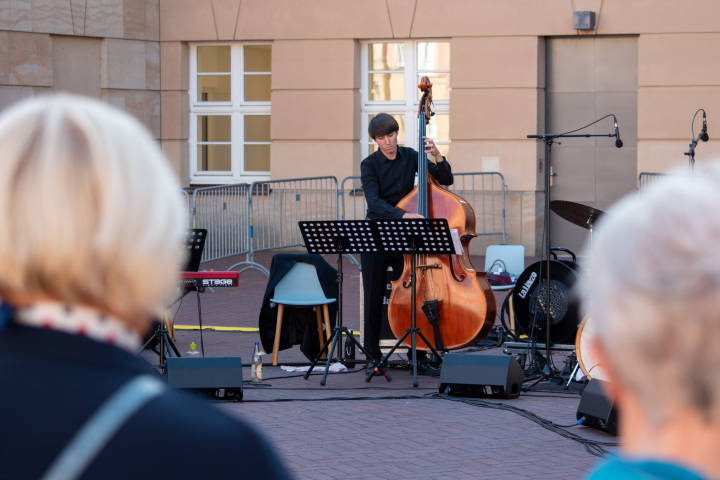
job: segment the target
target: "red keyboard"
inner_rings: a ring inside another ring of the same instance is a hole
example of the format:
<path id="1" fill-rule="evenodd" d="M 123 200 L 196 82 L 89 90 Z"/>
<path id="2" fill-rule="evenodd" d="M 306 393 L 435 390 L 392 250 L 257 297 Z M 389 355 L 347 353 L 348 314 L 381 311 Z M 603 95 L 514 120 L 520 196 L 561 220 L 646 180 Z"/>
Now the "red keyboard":
<path id="1" fill-rule="evenodd" d="M 192 285 L 196 288 L 209 287 L 237 287 L 238 285 L 239 272 L 235 271 L 201 271 L 199 272 L 180 272 L 179 277 L 179 286 Z"/>

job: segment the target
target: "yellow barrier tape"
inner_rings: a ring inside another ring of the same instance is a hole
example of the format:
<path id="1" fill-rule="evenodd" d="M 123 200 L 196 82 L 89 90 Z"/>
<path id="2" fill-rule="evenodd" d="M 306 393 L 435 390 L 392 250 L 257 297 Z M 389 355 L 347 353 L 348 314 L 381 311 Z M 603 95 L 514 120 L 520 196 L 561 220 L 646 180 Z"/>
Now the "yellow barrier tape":
<path id="1" fill-rule="evenodd" d="M 204 330 L 228 331 L 243 332 L 248 332 L 255 333 L 259 332 L 259 328 L 251 327 L 235 327 L 213 326 L 205 326 L 201 328 Z M 200 330 L 200 327 L 196 326 L 186 325 L 174 325 L 173 329 L 182 330 Z M 359 332 L 354 331 L 352 336 L 359 336 Z"/>
<path id="2" fill-rule="evenodd" d="M 246 332 L 259 332 L 259 328 L 245 327 L 234 327 L 212 326 L 205 326 L 201 328 L 204 330 L 231 331 Z M 180 330 L 200 330 L 200 327 L 196 326 L 182 325 L 174 325 L 174 328 Z"/>

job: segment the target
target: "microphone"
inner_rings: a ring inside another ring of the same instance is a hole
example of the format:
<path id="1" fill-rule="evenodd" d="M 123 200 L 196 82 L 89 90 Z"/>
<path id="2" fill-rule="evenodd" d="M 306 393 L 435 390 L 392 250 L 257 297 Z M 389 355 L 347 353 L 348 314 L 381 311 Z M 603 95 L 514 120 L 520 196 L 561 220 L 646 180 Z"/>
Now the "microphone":
<path id="1" fill-rule="evenodd" d="M 613 115 L 614 121 L 614 126 L 615 132 L 614 136 L 616 137 L 615 146 L 620 149 L 623 145 L 623 143 L 621 139 L 620 140 L 619 130 L 617 122 L 617 120 Z"/>
<path id="2" fill-rule="evenodd" d="M 703 112 L 703 124 L 702 129 L 700 134 L 700 138 L 703 142 L 707 142 L 709 139 L 709 137 L 707 133 L 707 128 L 706 115 L 704 109 Z"/>

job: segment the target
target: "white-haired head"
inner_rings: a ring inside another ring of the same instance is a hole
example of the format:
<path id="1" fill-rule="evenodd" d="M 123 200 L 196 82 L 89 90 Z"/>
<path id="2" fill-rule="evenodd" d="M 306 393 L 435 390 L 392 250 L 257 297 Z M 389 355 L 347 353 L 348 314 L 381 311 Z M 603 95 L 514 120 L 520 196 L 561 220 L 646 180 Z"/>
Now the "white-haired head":
<path id="1" fill-rule="evenodd" d="M 44 299 L 83 303 L 111 312 L 142 331 L 152 314 L 162 310 L 163 297 L 176 282 L 177 270 L 182 260 L 182 243 L 186 222 L 178 183 L 155 141 L 138 121 L 126 113 L 91 98 L 65 95 L 23 101 L 8 109 L 0 118 L 0 217 L 3 221 L 0 242 L 0 297 L 23 302 Z"/>
<path id="2" fill-rule="evenodd" d="M 647 191 L 632 195 L 620 202 L 603 217 L 594 237 L 583 292 L 585 309 L 594 325 L 612 376 L 624 388 L 633 392 L 647 409 L 648 419 L 658 424 L 670 419 L 678 409 L 691 409 L 714 421 L 720 418 L 720 351 L 717 347 L 720 336 L 720 164 L 695 175 L 673 175 L 659 182 Z"/>

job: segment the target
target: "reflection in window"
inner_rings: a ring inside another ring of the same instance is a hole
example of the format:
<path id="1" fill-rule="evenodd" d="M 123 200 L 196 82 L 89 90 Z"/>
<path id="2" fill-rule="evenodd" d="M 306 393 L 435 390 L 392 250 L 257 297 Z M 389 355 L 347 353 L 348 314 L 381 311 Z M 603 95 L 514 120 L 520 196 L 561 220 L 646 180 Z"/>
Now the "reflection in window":
<path id="1" fill-rule="evenodd" d="M 197 154 L 197 169 L 200 171 L 227 171 L 231 170 L 231 117 L 226 115 L 215 115 L 209 116 L 207 115 L 197 116 L 197 124 L 198 138 L 197 145 L 198 149 Z"/>
<path id="2" fill-rule="evenodd" d="M 262 172 L 269 171 L 270 167 L 270 115 L 247 115 L 245 118 L 245 127 L 244 158 L 245 160 L 244 171 L 258 171 Z"/>
<path id="3" fill-rule="evenodd" d="M 442 155 L 447 156 L 449 149 L 450 138 L 449 129 L 449 115 L 447 114 L 436 113 L 432 118 L 432 120 L 426 127 L 426 132 L 428 136 L 434 140 Z"/>
<path id="4" fill-rule="evenodd" d="M 198 162 L 197 169 L 204 172 L 215 171 L 231 171 L 231 145 L 218 145 L 198 144 L 198 150 L 197 154 Z"/>
<path id="5" fill-rule="evenodd" d="M 418 81 L 423 76 L 428 76 L 433 84 L 433 96 L 434 100 L 449 100 L 449 91 L 450 93 L 449 78 L 450 48 L 449 42 L 420 42 L 417 44 L 418 72 Z"/>
<path id="6" fill-rule="evenodd" d="M 402 101 L 404 98 L 404 83 L 405 79 L 404 70 L 405 61 L 404 56 L 404 43 L 375 43 L 368 45 L 369 96 L 369 100 L 374 101 Z"/>
<path id="7" fill-rule="evenodd" d="M 201 46 L 197 48 L 197 101 L 202 102 L 229 102 L 231 97 L 230 84 L 230 46 Z"/>
<path id="8" fill-rule="evenodd" d="M 447 155 L 450 143 L 449 120 L 450 76 L 450 41 L 429 41 L 416 41 L 372 42 L 363 45 L 363 70 L 362 101 L 363 125 L 367 127 L 370 119 L 375 115 L 382 112 L 389 113 L 397 119 L 400 126 L 399 143 L 417 149 L 418 143 L 417 113 L 421 92 L 417 87 L 422 76 L 428 76 L 432 84 L 435 115 L 427 128 L 428 135 L 435 140 L 441 153 Z M 377 151 L 377 146 L 367 133 L 367 128 L 363 128 L 362 156 Z"/>
<path id="9" fill-rule="evenodd" d="M 268 45 L 244 46 L 244 101 L 270 101 L 271 91 L 271 47 Z"/>

